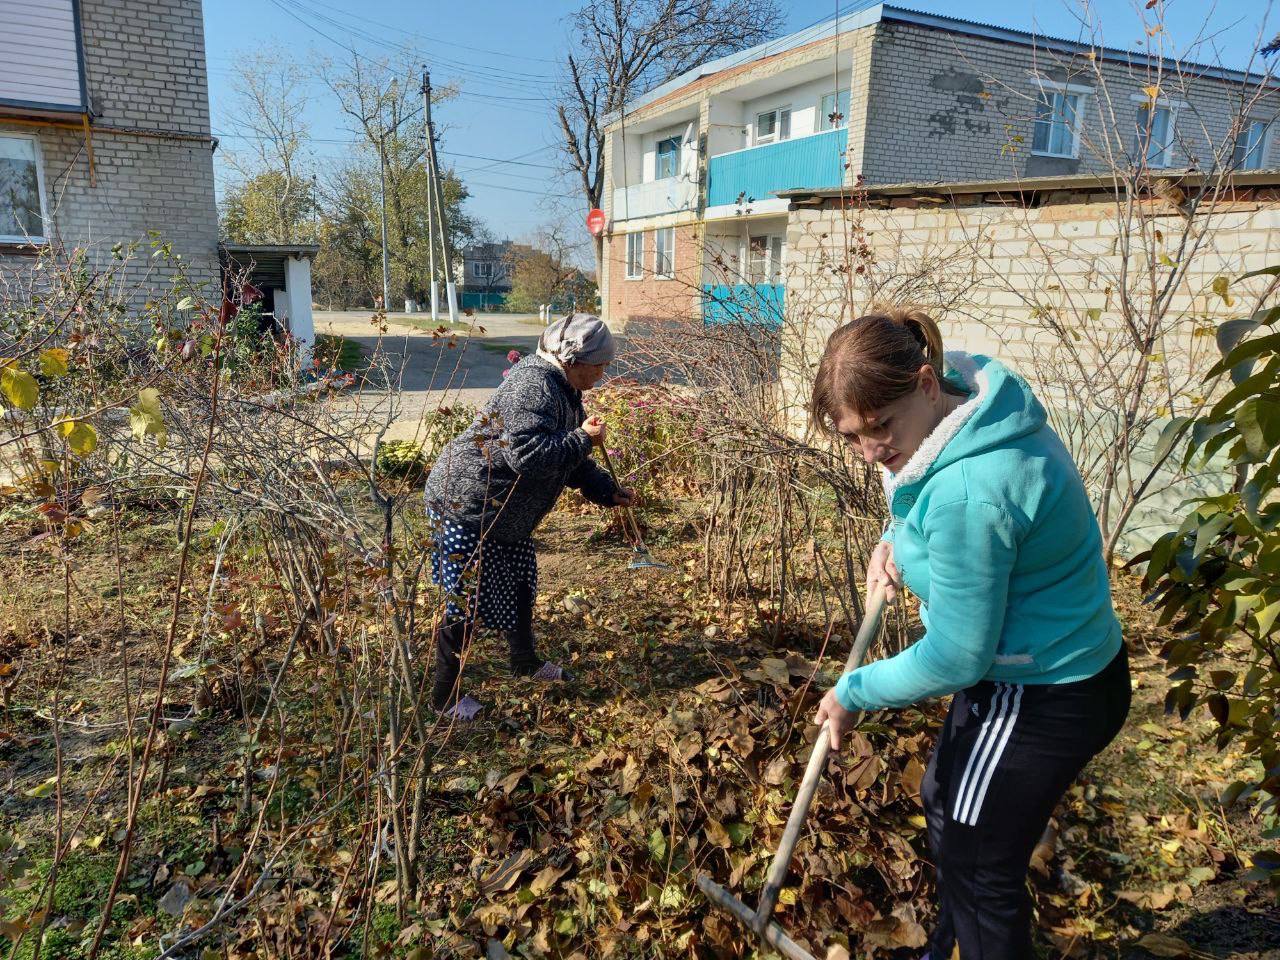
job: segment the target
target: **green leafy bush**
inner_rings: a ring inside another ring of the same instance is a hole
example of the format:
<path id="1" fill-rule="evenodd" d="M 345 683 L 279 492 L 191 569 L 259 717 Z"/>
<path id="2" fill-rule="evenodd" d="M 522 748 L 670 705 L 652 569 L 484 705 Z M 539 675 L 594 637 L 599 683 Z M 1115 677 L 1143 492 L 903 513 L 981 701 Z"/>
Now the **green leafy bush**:
<path id="1" fill-rule="evenodd" d="M 422 445 L 410 440 L 391 440 L 379 445 L 376 458 L 376 467 L 379 474 L 390 477 L 405 478 L 417 478 L 424 474 L 426 465 Z"/>
<path id="2" fill-rule="evenodd" d="M 1153 589 L 1163 622 L 1185 632 L 1162 650 L 1176 682 L 1167 695 L 1166 709 L 1186 717 L 1197 704 L 1205 704 L 1219 724 L 1217 739 L 1220 748 L 1235 740 L 1256 763 L 1250 775 L 1227 788 L 1223 804 L 1253 802 L 1271 841 L 1280 840 L 1280 637 L 1280 425 L 1280 305 L 1222 324 L 1217 338 L 1225 356 L 1206 376 L 1212 381 L 1230 373 L 1230 389 L 1201 418 L 1170 423 L 1163 442 L 1190 435 L 1184 462 L 1224 454 L 1236 471 L 1237 481 L 1230 492 L 1189 502 L 1194 507 L 1178 529 L 1167 533 L 1134 562 L 1146 561 L 1145 585 Z M 1280 843 L 1253 853 L 1250 878 L 1268 881 L 1280 897 Z M 1244 277 L 1280 276 L 1280 265 Z"/>

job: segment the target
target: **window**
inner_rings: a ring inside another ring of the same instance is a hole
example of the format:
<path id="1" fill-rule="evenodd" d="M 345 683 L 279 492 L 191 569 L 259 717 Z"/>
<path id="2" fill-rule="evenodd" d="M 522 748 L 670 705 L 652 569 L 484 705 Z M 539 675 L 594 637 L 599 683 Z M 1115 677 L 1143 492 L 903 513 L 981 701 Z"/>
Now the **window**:
<path id="1" fill-rule="evenodd" d="M 779 235 L 750 236 L 747 244 L 745 268 L 743 272 L 748 283 L 755 285 L 764 284 L 778 284 L 782 282 L 782 272 L 784 249 L 784 238 Z"/>
<path id="2" fill-rule="evenodd" d="M 1083 93 L 1075 89 L 1064 90 L 1042 89 L 1037 100 L 1031 153 L 1048 156 L 1075 158 L 1079 153 L 1080 120 L 1083 100 Z"/>
<path id="3" fill-rule="evenodd" d="M 655 261 L 655 275 L 660 278 L 668 279 L 674 276 L 674 257 L 675 239 L 673 226 L 656 230 Z"/>
<path id="4" fill-rule="evenodd" d="M 478 278 L 488 279 L 492 277 L 493 273 L 493 264 L 490 262 L 475 262 L 473 265 L 473 275 Z"/>
<path id="5" fill-rule="evenodd" d="M 1241 170 L 1262 170 L 1265 163 L 1269 129 L 1269 124 L 1262 120 L 1249 120 L 1236 139 L 1233 156 L 1233 166 Z"/>
<path id="6" fill-rule="evenodd" d="M 628 279 L 637 279 L 643 277 L 643 240 L 644 234 L 640 232 L 627 233 L 627 270 L 626 275 Z"/>
<path id="7" fill-rule="evenodd" d="M 679 137 L 671 137 L 658 142 L 657 147 L 655 178 L 659 180 L 676 176 L 678 170 L 681 141 Z"/>
<path id="8" fill-rule="evenodd" d="M 823 97 L 820 105 L 818 123 L 818 131 L 824 131 L 847 127 L 849 111 L 850 93 L 847 89 Z"/>
<path id="9" fill-rule="evenodd" d="M 761 144 L 790 139 L 790 127 L 791 111 L 789 107 L 784 107 L 760 113 L 756 117 L 755 136 L 755 144 Z"/>
<path id="10" fill-rule="evenodd" d="M 0 136 L 0 242 L 43 242 L 46 234 L 45 224 L 46 216 L 44 182 L 38 142 L 33 136 Z"/>
<path id="11" fill-rule="evenodd" d="M 1146 165 L 1153 167 L 1166 167 L 1172 165 L 1176 109 L 1169 105 L 1157 105 L 1140 97 L 1136 118 L 1136 134 L 1134 154 L 1135 158 L 1143 158 Z"/>

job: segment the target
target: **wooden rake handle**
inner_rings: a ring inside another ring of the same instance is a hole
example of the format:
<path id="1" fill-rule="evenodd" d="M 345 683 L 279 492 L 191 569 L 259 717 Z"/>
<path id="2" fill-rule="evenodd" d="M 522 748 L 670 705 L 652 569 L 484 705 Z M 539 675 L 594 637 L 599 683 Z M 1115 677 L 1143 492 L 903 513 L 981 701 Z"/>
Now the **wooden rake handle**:
<path id="1" fill-rule="evenodd" d="M 829 722 L 824 722 L 819 732 L 785 829 L 762 890 L 760 902 L 751 927 L 762 937 L 774 912 L 793 853 L 830 751 Z M 845 665 L 845 672 L 850 672 L 860 666 L 871 643 L 878 634 L 886 603 L 884 586 L 877 586 L 868 596 L 865 614 L 856 636 Z"/>
<path id="2" fill-rule="evenodd" d="M 625 532 L 627 519 L 631 521 L 631 534 L 635 539 L 634 544 L 637 549 L 647 552 L 633 509 L 629 507 L 618 507 L 623 518 L 623 527 Z M 616 487 L 620 490 L 622 489 L 606 445 L 602 444 L 599 447 L 608 472 Z"/>

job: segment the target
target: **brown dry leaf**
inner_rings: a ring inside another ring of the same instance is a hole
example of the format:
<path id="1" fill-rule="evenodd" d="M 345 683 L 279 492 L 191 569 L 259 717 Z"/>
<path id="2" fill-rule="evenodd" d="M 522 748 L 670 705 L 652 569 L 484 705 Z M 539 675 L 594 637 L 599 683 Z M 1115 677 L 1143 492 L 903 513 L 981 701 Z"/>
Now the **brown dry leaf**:
<path id="1" fill-rule="evenodd" d="M 785 686 L 789 684 L 790 672 L 785 661 L 777 658 L 765 658 L 760 662 L 760 666 L 765 675 L 776 684 Z"/>
<path id="2" fill-rule="evenodd" d="M 497 787 L 509 796 L 515 790 L 522 778 L 528 774 L 527 768 L 521 768 L 505 777 L 498 782 Z"/>
<path id="3" fill-rule="evenodd" d="M 843 946 L 839 944 L 832 944 L 827 947 L 826 960 L 850 960 L 850 955 L 848 950 Z"/>
<path id="4" fill-rule="evenodd" d="M 527 848 L 510 855 L 496 868 L 484 877 L 481 882 L 481 889 L 486 896 L 491 897 L 500 892 L 508 891 L 514 887 L 522 871 L 528 867 L 534 860 L 534 853 Z"/>
<path id="5" fill-rule="evenodd" d="M 790 760 L 784 756 L 779 756 L 770 761 L 766 767 L 763 776 L 765 783 L 772 786 L 781 785 L 785 780 L 790 767 Z"/>
<path id="6" fill-rule="evenodd" d="M 1200 957 L 1205 955 L 1196 950 L 1185 941 L 1172 935 L 1156 932 L 1145 934 L 1137 943 L 1137 946 L 1158 957 L 1167 958 Z"/>
<path id="7" fill-rule="evenodd" d="M 537 897 L 541 897 L 553 888 L 564 875 L 571 869 L 570 864 L 560 868 L 549 865 L 539 872 L 530 885 L 530 891 Z"/>
<path id="8" fill-rule="evenodd" d="M 901 781 L 908 794 L 915 797 L 919 797 L 922 780 L 925 773 L 925 768 L 916 757 L 911 757 L 903 769 L 901 776 Z"/>
<path id="9" fill-rule="evenodd" d="M 642 774 L 642 769 L 633 755 L 629 753 L 620 776 L 619 794 L 623 796 L 628 796 L 636 789 Z"/>
<path id="10" fill-rule="evenodd" d="M 731 839 L 728 833 L 722 824 L 713 818 L 708 818 L 704 827 L 704 831 L 709 841 L 714 845 L 727 850 L 731 845 Z"/>
<path id="11" fill-rule="evenodd" d="M 742 714 L 737 714 L 730 720 L 728 742 L 729 748 L 742 757 L 748 756 L 755 747 L 755 742 L 749 731 L 749 720 Z"/>
<path id="12" fill-rule="evenodd" d="M 688 763 L 701 752 L 703 745 L 702 735 L 695 731 L 691 731 L 681 736 L 676 745 L 677 754 L 684 763 Z"/>

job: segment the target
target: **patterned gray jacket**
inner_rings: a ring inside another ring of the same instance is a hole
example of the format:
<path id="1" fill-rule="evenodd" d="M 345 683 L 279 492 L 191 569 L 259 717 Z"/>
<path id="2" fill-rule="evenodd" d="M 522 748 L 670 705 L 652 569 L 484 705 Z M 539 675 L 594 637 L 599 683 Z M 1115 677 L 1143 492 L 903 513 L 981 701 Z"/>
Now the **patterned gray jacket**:
<path id="1" fill-rule="evenodd" d="M 530 536 L 540 521 L 549 513 L 566 485 L 578 488 L 590 502 L 610 507 L 617 488 L 609 474 L 592 460 L 590 437 L 580 428 L 585 419 L 581 393 L 572 387 L 558 367 L 535 354 L 519 360 L 468 428 L 448 443 L 433 466 L 425 485 L 426 505 L 442 515 L 503 543 L 514 543 Z"/>

